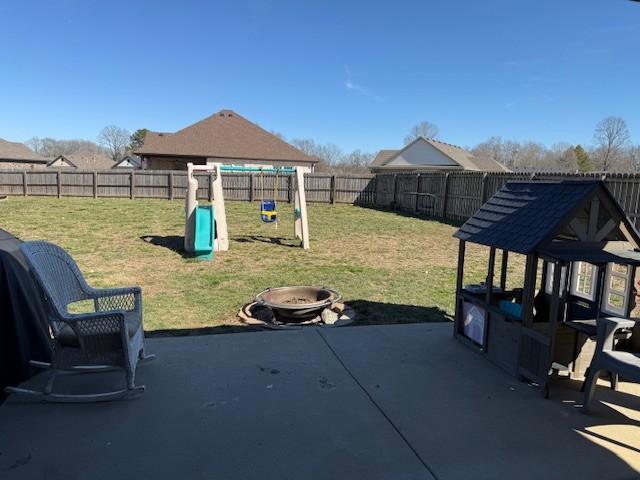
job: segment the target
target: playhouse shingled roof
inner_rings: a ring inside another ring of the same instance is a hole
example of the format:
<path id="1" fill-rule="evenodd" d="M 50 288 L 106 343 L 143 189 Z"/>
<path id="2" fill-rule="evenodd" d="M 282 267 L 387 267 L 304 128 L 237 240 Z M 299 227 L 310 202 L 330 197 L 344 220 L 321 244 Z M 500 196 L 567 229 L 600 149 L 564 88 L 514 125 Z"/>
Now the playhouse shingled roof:
<path id="1" fill-rule="evenodd" d="M 601 189 L 601 194 L 609 197 L 633 234 L 637 236 L 635 230 L 616 201 L 600 181 L 563 181 L 559 182 L 508 182 L 497 192 L 471 217 L 459 229 L 454 236 L 462 240 L 525 254 L 537 251 L 543 242 L 552 239 L 576 214 L 576 209 L 583 205 L 597 190 Z"/>

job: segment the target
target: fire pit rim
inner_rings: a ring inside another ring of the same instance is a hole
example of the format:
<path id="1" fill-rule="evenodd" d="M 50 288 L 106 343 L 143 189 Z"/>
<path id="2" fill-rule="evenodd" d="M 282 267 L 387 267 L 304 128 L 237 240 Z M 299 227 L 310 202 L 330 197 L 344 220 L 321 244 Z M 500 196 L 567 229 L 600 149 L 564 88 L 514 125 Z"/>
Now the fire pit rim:
<path id="1" fill-rule="evenodd" d="M 333 289 L 325 286 L 320 287 L 305 285 L 297 285 L 293 286 L 288 286 L 268 288 L 256 295 L 255 299 L 258 304 L 274 309 L 281 310 L 301 310 L 318 309 L 322 307 L 326 307 L 334 304 L 340 301 L 342 297 L 340 293 Z M 312 288 L 321 291 L 329 292 L 329 297 L 320 301 L 298 304 L 277 303 L 265 299 L 264 295 L 271 292 L 288 289 L 295 289 L 298 288 Z"/>

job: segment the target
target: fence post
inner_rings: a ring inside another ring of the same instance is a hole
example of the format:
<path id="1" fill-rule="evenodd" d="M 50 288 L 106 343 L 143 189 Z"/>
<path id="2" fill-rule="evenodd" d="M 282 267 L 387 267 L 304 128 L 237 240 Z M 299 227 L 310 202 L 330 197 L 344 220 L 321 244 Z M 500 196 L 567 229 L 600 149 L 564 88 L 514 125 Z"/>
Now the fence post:
<path id="1" fill-rule="evenodd" d="M 449 181 L 450 173 L 446 173 L 444 179 L 443 197 L 441 217 L 446 218 L 447 209 L 448 197 Z"/>
<path id="2" fill-rule="evenodd" d="M 249 177 L 249 202 L 253 202 L 254 200 L 254 180 L 255 182 L 254 174 L 250 174 Z"/>
<path id="3" fill-rule="evenodd" d="M 393 195 L 392 206 L 395 210 L 396 207 L 397 201 L 397 194 L 398 178 L 398 174 L 394 174 L 393 185 Z"/>
<path id="4" fill-rule="evenodd" d="M 333 174 L 330 179 L 330 203 L 334 205 L 335 205 L 336 201 L 336 178 L 335 174 Z"/>
<path id="5" fill-rule="evenodd" d="M 374 206 L 377 205 L 377 175 L 375 175 L 372 180 L 373 183 L 372 188 L 373 192 L 372 193 L 372 201 Z"/>
<path id="6" fill-rule="evenodd" d="M 416 182 L 415 203 L 415 212 L 417 213 L 419 210 L 420 189 L 420 181 L 421 175 L 419 172 L 416 177 Z"/>
<path id="7" fill-rule="evenodd" d="M 22 172 L 23 186 L 23 196 L 27 196 L 27 189 L 28 185 L 27 184 L 27 172 L 25 171 Z"/>
<path id="8" fill-rule="evenodd" d="M 61 175 L 61 174 L 60 170 L 57 170 L 56 173 L 57 194 L 57 198 L 61 198 L 62 194 Z"/>
<path id="9" fill-rule="evenodd" d="M 130 199 L 134 199 L 134 172 L 133 169 L 130 173 Z"/>
<path id="10" fill-rule="evenodd" d="M 97 171 L 94 171 L 93 174 L 93 196 L 94 198 L 98 198 L 98 175 Z"/>
<path id="11" fill-rule="evenodd" d="M 293 175 L 289 175 L 288 178 L 288 203 L 291 203 L 293 198 Z"/>
<path id="12" fill-rule="evenodd" d="M 488 177 L 488 173 L 484 172 L 482 179 L 481 194 L 481 205 L 483 205 L 487 200 L 487 189 Z"/>
<path id="13" fill-rule="evenodd" d="M 169 189 L 168 196 L 169 200 L 173 200 L 174 198 L 174 173 L 170 171 L 168 178 L 168 183 Z"/>
<path id="14" fill-rule="evenodd" d="M 214 179 L 213 175 L 215 175 L 211 172 L 210 171 L 208 178 L 208 197 L 207 197 L 209 202 L 213 201 L 213 187 Z"/>

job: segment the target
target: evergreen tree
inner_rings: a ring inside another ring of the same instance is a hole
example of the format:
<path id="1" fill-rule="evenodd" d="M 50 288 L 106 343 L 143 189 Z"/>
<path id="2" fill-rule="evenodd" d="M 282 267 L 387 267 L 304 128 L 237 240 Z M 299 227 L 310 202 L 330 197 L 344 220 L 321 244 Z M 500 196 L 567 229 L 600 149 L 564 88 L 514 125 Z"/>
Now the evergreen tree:
<path id="1" fill-rule="evenodd" d="M 143 145 L 145 136 L 149 129 L 142 128 L 144 129 L 139 129 L 134 132 L 130 137 L 129 151 L 133 151 L 139 148 Z"/>
<path id="2" fill-rule="evenodd" d="M 585 172 L 593 170 L 593 165 L 591 160 L 587 152 L 579 144 L 574 148 L 574 152 L 577 158 L 577 164 L 579 172 Z"/>

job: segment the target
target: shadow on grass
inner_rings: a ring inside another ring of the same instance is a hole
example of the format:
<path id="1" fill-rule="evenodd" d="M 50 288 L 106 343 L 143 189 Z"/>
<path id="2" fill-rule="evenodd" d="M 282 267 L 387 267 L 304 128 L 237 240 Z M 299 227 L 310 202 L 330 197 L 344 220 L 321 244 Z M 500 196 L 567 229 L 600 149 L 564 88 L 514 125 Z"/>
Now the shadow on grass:
<path id="1" fill-rule="evenodd" d="M 291 238 L 279 237 L 271 237 L 259 235 L 241 235 L 237 236 L 231 237 L 231 240 L 240 243 L 265 243 L 283 246 L 287 247 L 298 248 L 300 247 L 300 241 L 296 239 Z"/>
<path id="2" fill-rule="evenodd" d="M 347 326 L 372 325 L 384 325 L 418 323 L 451 322 L 452 318 L 443 310 L 436 307 L 426 307 L 411 305 L 394 304 L 364 300 L 353 300 L 344 303 L 355 310 L 357 314 L 355 322 Z M 265 331 L 274 331 L 273 329 L 259 326 L 231 325 L 220 325 L 207 327 L 175 329 L 162 329 L 145 331 L 145 336 L 149 338 L 162 337 L 176 337 L 235 333 Z"/>
<path id="3" fill-rule="evenodd" d="M 446 219 L 432 213 L 418 212 L 398 209 L 391 207 L 383 207 L 371 205 L 357 205 L 358 207 L 382 212 L 395 214 L 402 217 L 433 221 L 455 227 L 459 227 L 463 224 L 465 220 Z"/>
<path id="4" fill-rule="evenodd" d="M 437 307 L 428 307 L 412 305 L 398 304 L 379 302 L 360 299 L 344 302 L 349 306 L 355 310 L 357 314 L 355 325 L 374 325 L 395 324 L 418 323 L 449 322 L 453 320 L 451 316 L 445 311 Z"/>
<path id="5" fill-rule="evenodd" d="M 184 237 L 175 235 L 166 236 L 152 235 L 144 235 L 139 238 L 145 242 L 150 244 L 168 249 L 180 255 L 184 258 L 193 258 L 193 256 L 184 251 Z"/>

